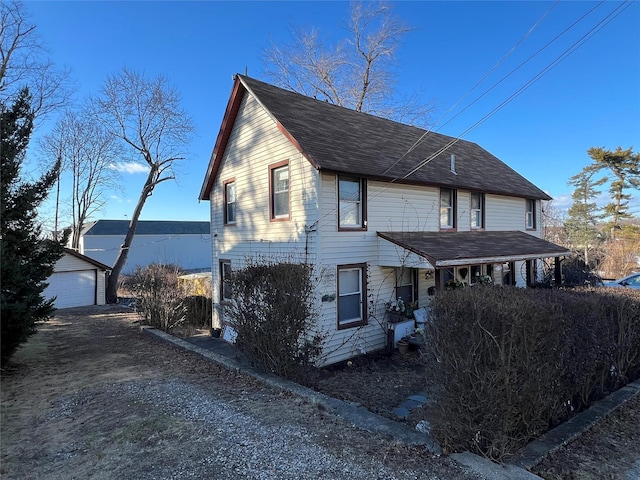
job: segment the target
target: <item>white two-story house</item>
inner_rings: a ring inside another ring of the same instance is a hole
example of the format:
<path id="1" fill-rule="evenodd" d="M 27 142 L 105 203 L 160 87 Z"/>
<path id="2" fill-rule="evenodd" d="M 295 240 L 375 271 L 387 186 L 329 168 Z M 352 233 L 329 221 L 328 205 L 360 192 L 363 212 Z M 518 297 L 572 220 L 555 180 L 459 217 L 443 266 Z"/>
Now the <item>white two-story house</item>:
<path id="1" fill-rule="evenodd" d="M 231 293 L 225 286 L 225 278 L 232 269 L 241 268 L 248 257 L 263 257 L 313 263 L 319 276 L 317 287 L 319 327 L 328 334 L 321 363 L 329 364 L 384 347 L 387 341 L 387 318 L 385 304 L 397 298 L 423 306 L 429 301 L 429 288 L 441 289 L 453 279 L 472 286 L 481 277 L 491 276 L 494 284 L 531 285 L 537 280 L 544 259 L 557 259 L 571 253 L 566 249 L 541 239 L 541 201 L 550 197 L 479 145 L 329 104 L 237 74 L 199 198 L 211 203 L 214 304 L 223 304 Z M 223 309 L 214 308 L 214 327 L 224 323 Z"/>

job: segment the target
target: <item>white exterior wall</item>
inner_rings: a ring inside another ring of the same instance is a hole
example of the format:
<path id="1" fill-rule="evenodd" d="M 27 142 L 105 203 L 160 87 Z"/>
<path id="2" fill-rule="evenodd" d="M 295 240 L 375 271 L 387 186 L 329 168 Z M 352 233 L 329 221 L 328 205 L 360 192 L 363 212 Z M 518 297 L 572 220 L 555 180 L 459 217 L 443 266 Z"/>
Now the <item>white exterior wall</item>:
<path id="1" fill-rule="evenodd" d="M 65 254 L 55 263 L 55 272 L 52 277 L 48 280 L 49 286 L 43 293 L 44 298 L 48 298 L 61 295 L 60 289 L 55 283 L 57 280 L 56 273 L 72 273 L 77 272 L 81 275 L 91 274 L 91 282 L 95 281 L 94 293 L 92 301 L 88 304 L 105 305 L 105 294 L 106 272 L 92 264 L 74 256 L 69 254 Z M 62 293 L 73 300 L 74 291 L 66 291 Z"/>
<path id="2" fill-rule="evenodd" d="M 136 235 L 133 240 L 126 263 L 121 273 L 128 274 L 133 272 L 137 266 L 146 266 L 153 263 L 168 264 L 176 264 L 186 270 L 195 269 L 208 270 L 211 266 L 210 260 L 211 242 L 210 235 L 191 234 L 193 235 L 179 234 L 175 235 Z M 86 235 L 83 240 L 81 253 L 106 265 L 113 266 L 120 248 L 126 235 L 117 236 L 113 235 Z"/>
<path id="3" fill-rule="evenodd" d="M 325 172 L 321 176 L 320 258 L 324 268 L 330 272 L 322 286 L 322 293 L 337 293 L 336 277 L 338 265 L 366 263 L 368 267 L 367 289 L 368 325 L 337 330 L 337 301 L 322 303 L 321 321 L 329 335 L 325 349 L 325 362 L 330 364 L 349 358 L 355 355 L 383 348 L 386 344 L 385 304 L 395 296 L 395 266 L 405 265 L 415 268 L 431 268 L 430 264 L 418 255 L 410 254 L 386 241 L 380 241 L 377 231 L 437 231 L 439 227 L 439 189 L 434 187 L 424 187 L 374 182 L 367 182 L 367 231 L 338 231 L 337 176 Z M 428 288 L 419 281 L 419 293 Z"/>
<path id="4" fill-rule="evenodd" d="M 306 228 L 315 230 L 314 224 L 317 220 L 317 172 L 311 165 L 278 129 L 274 121 L 252 96 L 245 95 L 232 131 L 210 196 L 212 239 L 212 289 L 214 305 L 220 303 L 220 260 L 230 260 L 232 269 L 242 268 L 247 257 L 257 258 L 261 257 L 278 258 L 315 263 L 317 250 L 317 232 L 310 231 L 307 238 Z M 289 161 L 290 221 L 271 221 L 269 201 L 269 166 L 284 161 Z M 236 190 L 236 224 L 224 226 L 224 181 L 235 178 Z M 218 327 L 222 325 L 222 312 L 214 308 L 213 326 Z"/>
<path id="5" fill-rule="evenodd" d="M 457 209 L 456 226 L 456 230 L 460 232 L 467 231 L 471 230 L 471 220 L 470 197 L 470 192 L 465 190 L 457 190 Z"/>
<path id="6" fill-rule="evenodd" d="M 495 231 L 524 231 L 541 239 L 540 216 L 540 202 L 536 201 L 537 207 L 537 227 L 536 231 L 527 230 L 525 220 L 526 200 L 522 198 L 509 197 L 487 194 L 485 197 L 485 210 L 486 230 Z"/>
<path id="7" fill-rule="evenodd" d="M 427 287 L 434 285 L 434 277 L 425 278 L 425 273 L 433 269 L 425 259 L 392 247 L 389 242 L 379 241 L 377 231 L 439 231 L 439 189 L 435 187 L 412 186 L 369 181 L 367 187 L 367 229 L 363 231 L 338 231 L 337 175 L 325 172 L 319 173 L 278 129 L 275 122 L 251 95 L 247 94 L 243 99 L 211 192 L 212 260 L 212 279 L 214 306 L 220 302 L 220 260 L 230 260 L 233 269 L 242 267 L 247 257 L 277 257 L 314 263 L 320 278 L 317 293 L 320 307 L 318 328 L 328 335 L 321 364 L 330 364 L 384 347 L 386 343 L 385 303 L 393 298 L 395 286 L 395 266 L 407 265 L 419 269 L 418 284 L 418 298 L 421 304 L 428 302 Z M 368 325 L 337 330 L 337 265 L 367 264 L 367 287 Z M 525 199 L 485 195 L 486 230 L 525 230 Z M 270 222 L 269 199 L 269 165 L 287 160 L 289 164 L 291 221 Z M 236 179 L 236 225 L 224 226 L 224 181 Z M 470 196 L 468 191 L 459 190 L 457 201 L 457 231 L 470 230 Z M 222 313 L 214 308 L 213 326 L 222 326 Z"/>

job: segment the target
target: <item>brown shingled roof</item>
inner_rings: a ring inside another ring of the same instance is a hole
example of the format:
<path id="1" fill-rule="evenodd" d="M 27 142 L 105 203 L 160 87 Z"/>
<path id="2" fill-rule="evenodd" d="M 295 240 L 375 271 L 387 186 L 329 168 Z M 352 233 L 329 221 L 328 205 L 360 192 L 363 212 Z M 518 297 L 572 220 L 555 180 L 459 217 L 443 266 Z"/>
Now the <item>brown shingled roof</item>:
<path id="1" fill-rule="evenodd" d="M 283 132 L 309 160 L 318 169 L 352 174 L 378 180 L 466 189 L 525 198 L 549 200 L 549 196 L 493 155 L 475 143 L 432 132 L 425 134 L 425 130 L 327 103 L 238 74 L 232 95 L 242 97 L 248 90 L 274 118 Z M 230 129 L 235 118 L 239 98 L 231 98 L 225 117 L 226 126 L 221 130 L 216 146 L 222 151 L 215 151 L 211 161 L 219 162 L 223 154 L 225 129 Z M 200 198 L 207 199 L 217 168 L 211 163 Z M 416 165 L 440 151 L 423 167 L 408 175 Z M 455 174 L 450 171 L 451 154 L 455 155 Z M 419 139 L 418 145 L 407 153 Z"/>
<path id="2" fill-rule="evenodd" d="M 520 231 L 471 231 L 467 232 L 377 232 L 378 236 L 426 258 L 435 267 L 462 265 L 477 263 L 492 263 L 570 255 L 570 251 L 562 247 Z"/>

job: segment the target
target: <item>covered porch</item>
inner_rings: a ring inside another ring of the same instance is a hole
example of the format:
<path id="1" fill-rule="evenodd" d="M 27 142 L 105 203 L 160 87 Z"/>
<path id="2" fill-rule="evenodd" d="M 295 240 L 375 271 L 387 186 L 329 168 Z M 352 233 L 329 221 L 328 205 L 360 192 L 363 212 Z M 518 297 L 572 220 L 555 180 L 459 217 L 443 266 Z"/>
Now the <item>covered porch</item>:
<path id="1" fill-rule="evenodd" d="M 539 280 L 542 269 L 541 260 L 548 258 L 554 258 L 554 276 L 556 285 L 561 283 L 561 259 L 572 254 L 568 249 L 520 231 L 469 231 L 467 232 L 378 232 L 378 262 L 380 266 L 417 269 L 427 272 L 433 271 L 433 278 L 431 282 L 437 290 L 445 289 L 447 285 L 472 285 L 476 283 L 492 283 L 498 285 L 532 286 Z"/>

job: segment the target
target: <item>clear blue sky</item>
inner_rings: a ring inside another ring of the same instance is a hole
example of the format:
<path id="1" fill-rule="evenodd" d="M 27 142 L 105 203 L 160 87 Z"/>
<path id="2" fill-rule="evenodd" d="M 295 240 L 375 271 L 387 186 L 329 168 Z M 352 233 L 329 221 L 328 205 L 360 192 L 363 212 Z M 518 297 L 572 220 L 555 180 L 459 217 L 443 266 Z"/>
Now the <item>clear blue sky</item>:
<path id="1" fill-rule="evenodd" d="M 397 54 L 397 85 L 406 93 L 418 91 L 437 108 L 433 119 L 436 131 L 458 137 L 539 74 L 620 5 L 624 10 L 561 62 L 463 138 L 478 143 L 555 198 L 557 207 L 566 208 L 570 203 L 571 190 L 566 181 L 591 161 L 585 151 L 591 146 L 640 149 L 640 3 L 594 2 L 394 2 L 396 16 L 415 29 L 406 35 Z M 125 66 L 151 76 L 166 75 L 182 95 L 184 108 L 194 120 L 197 133 L 177 184 L 162 183 L 145 206 L 141 219 L 209 220 L 209 203 L 197 199 L 232 85 L 232 75 L 247 71 L 250 76 L 266 81 L 261 53 L 273 38 L 279 44 L 289 43 L 291 27 L 315 28 L 329 39 L 343 38 L 350 9 L 349 2 L 166 2 L 26 1 L 25 7 L 56 64 L 68 67 L 79 86 L 78 98 L 96 93 L 107 77 Z M 94 219 L 129 219 L 146 175 L 140 173 L 124 175 L 124 190 Z M 450 118 L 596 6 L 595 11 L 455 119 Z M 507 54 L 554 5 L 550 12 L 484 83 L 446 116 L 450 109 Z M 640 200 L 635 192 L 633 213 L 640 214 Z M 47 133 L 48 124 L 44 124 L 33 137 Z"/>

